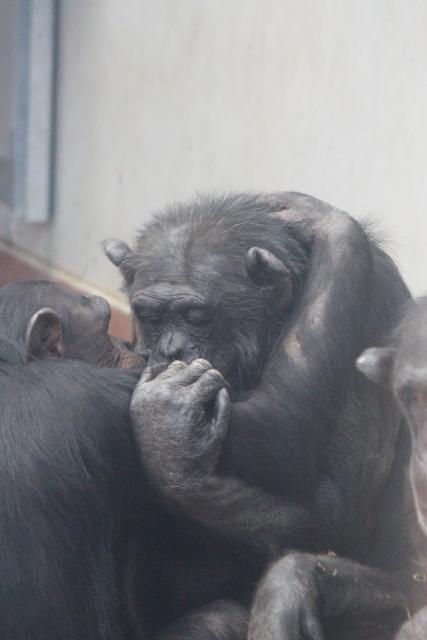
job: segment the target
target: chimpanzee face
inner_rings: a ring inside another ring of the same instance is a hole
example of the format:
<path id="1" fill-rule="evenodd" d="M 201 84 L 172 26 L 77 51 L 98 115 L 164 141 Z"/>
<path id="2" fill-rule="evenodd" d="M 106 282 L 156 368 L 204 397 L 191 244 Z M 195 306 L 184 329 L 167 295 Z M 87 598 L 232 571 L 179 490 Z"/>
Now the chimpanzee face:
<path id="1" fill-rule="evenodd" d="M 155 217 L 138 235 L 135 252 L 123 241 L 109 240 L 104 245 L 105 254 L 121 271 L 134 315 L 137 344 L 151 350 L 151 364 L 160 367 L 175 359 L 188 362 L 199 357 L 207 359 L 228 381 L 232 390 L 246 390 L 256 385 L 274 343 L 287 319 L 294 297 L 301 288 L 309 262 L 309 251 L 313 238 L 304 225 L 298 227 L 295 216 L 290 214 L 290 223 L 278 200 L 241 194 L 236 196 L 198 198 L 190 203 L 173 205 Z"/>
<path id="2" fill-rule="evenodd" d="M 413 432 L 420 445 L 422 441 L 427 453 L 427 306 L 423 308 L 419 306 L 414 313 L 418 316 L 417 322 L 412 321 L 411 326 L 406 328 L 401 334 L 401 342 L 394 355 L 394 362 L 392 376 L 392 383 L 394 391 L 410 422 Z"/>
<path id="3" fill-rule="evenodd" d="M 410 305 L 404 320 L 396 333 L 396 346 L 388 348 L 369 348 L 360 357 L 357 364 L 359 369 L 370 379 L 388 386 L 394 393 L 408 418 L 413 431 L 418 434 L 421 430 L 425 435 L 427 444 L 427 302 L 424 298 Z"/>
<path id="4" fill-rule="evenodd" d="M 149 287 L 132 295 L 131 302 L 134 315 L 143 333 L 145 346 L 151 351 L 151 358 L 155 361 L 161 363 L 168 363 L 174 360 L 182 360 L 188 363 L 199 357 L 212 358 L 212 339 L 215 332 L 215 309 L 204 297 L 189 286 L 175 286 L 165 283 Z"/>
<path id="5" fill-rule="evenodd" d="M 171 257 L 153 264 L 148 263 L 132 271 L 127 288 L 134 317 L 137 349 L 147 349 L 150 353 L 149 365 L 154 373 L 159 373 L 174 359 L 189 363 L 197 358 L 204 358 L 222 373 L 233 389 L 248 388 L 259 371 L 262 359 L 267 354 L 269 341 L 276 326 L 276 313 L 284 311 L 291 298 L 291 288 L 287 270 L 283 263 L 268 251 L 253 247 L 239 260 L 232 261 L 223 256 L 211 256 L 191 263 L 186 272 L 180 259 Z M 125 244 L 112 241 L 106 253 L 114 263 L 120 265 L 123 273 L 129 274 L 128 266 L 112 252 L 122 248 L 128 258 L 133 253 Z"/>
<path id="6" fill-rule="evenodd" d="M 150 354 L 149 364 L 155 373 L 160 373 L 171 361 L 180 360 L 189 363 L 198 358 L 205 358 L 230 381 L 234 379 L 234 368 L 239 355 L 232 338 L 234 334 L 231 319 L 223 308 L 220 301 L 208 297 L 190 285 L 174 284 L 164 282 L 145 287 L 133 287 L 130 297 L 136 328 L 136 348 L 146 348 Z"/>

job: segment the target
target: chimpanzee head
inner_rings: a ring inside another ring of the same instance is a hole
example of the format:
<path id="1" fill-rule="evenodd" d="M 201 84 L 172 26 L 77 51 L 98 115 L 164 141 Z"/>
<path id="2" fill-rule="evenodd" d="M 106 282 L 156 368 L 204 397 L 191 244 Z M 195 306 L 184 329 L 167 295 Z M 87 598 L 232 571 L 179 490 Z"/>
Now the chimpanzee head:
<path id="1" fill-rule="evenodd" d="M 108 302 L 99 296 L 81 295 L 51 282 L 41 281 L 27 281 L 12 283 L 0 288 L 0 325 L 4 334 L 16 344 L 22 345 L 28 359 L 51 357 L 60 357 L 77 360 L 99 366 L 117 366 L 122 367 L 141 366 L 141 358 L 136 354 L 132 354 L 123 342 L 108 335 L 108 328 L 111 312 Z"/>
<path id="2" fill-rule="evenodd" d="M 291 224 L 287 225 L 284 207 L 279 198 L 244 195 L 200 198 L 188 204 L 177 204 L 160 213 L 140 232 L 134 252 L 123 242 L 110 240 L 105 243 L 105 253 L 122 272 L 134 315 L 137 338 L 151 353 L 149 364 L 159 370 L 168 363 L 177 359 L 189 362 L 196 358 L 205 358 L 225 376 L 233 389 L 247 389 L 253 384 L 287 316 L 287 312 L 302 282 L 308 258 L 308 250 Z"/>
<path id="3" fill-rule="evenodd" d="M 410 303 L 402 320 L 393 337 L 392 346 L 387 348 L 371 348 L 364 351 L 357 361 L 357 367 L 370 379 L 392 389 L 407 419 L 412 434 L 413 450 L 411 461 L 411 476 L 420 524 L 427 534 L 427 296 Z"/>

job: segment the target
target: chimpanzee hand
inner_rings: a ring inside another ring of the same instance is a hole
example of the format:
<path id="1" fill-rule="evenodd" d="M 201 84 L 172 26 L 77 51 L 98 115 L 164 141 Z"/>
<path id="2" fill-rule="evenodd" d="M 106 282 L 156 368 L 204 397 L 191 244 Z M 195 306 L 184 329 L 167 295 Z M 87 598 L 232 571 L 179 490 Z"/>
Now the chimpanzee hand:
<path id="1" fill-rule="evenodd" d="M 250 618 L 248 640 L 324 640 L 331 637 L 391 639 L 400 640 L 400 635 L 396 637 L 395 632 L 410 613 L 413 596 L 413 577 L 404 573 L 381 571 L 336 555 L 331 550 L 327 555 L 291 552 L 273 564 L 261 582 L 254 599 Z M 422 616 L 416 620 L 417 616 L 413 619 L 414 629 L 418 629 L 422 622 Z M 409 640 L 409 636 L 402 632 L 402 640 Z M 338 634 L 330 633 L 332 629 L 342 630 Z M 426 635 L 413 635 L 418 639 Z"/>
<path id="2" fill-rule="evenodd" d="M 197 478 L 212 474 L 216 466 L 227 427 L 230 410 L 230 402 L 225 381 L 220 373 L 212 368 L 206 360 L 198 359 L 188 365 L 179 361 L 174 362 L 153 380 L 149 371 L 144 373 L 134 392 L 131 404 L 131 416 L 144 465 L 151 478 L 158 481 L 162 487 L 178 484 L 182 486 L 184 477 L 191 478 L 193 483 Z"/>
<path id="3" fill-rule="evenodd" d="M 153 380 L 149 369 L 142 377 L 135 390 L 131 403 L 131 416 L 140 454 L 147 477 L 165 505 L 179 515 L 189 519 L 211 536 L 215 536 L 233 546 L 235 552 L 245 558 L 250 554 L 253 561 L 262 563 L 276 557 L 284 546 L 293 546 L 312 538 L 315 527 L 305 509 L 293 504 L 283 504 L 281 498 L 273 496 L 237 477 L 215 473 L 227 429 L 231 405 L 223 376 L 206 361 L 199 359 L 188 365 L 177 360 Z"/>
<path id="4" fill-rule="evenodd" d="M 273 565 L 259 586 L 251 613 L 248 636 L 249 640 L 306 640 L 324 640 L 324 635 L 320 621 L 317 603 L 318 595 L 315 572 L 312 566 L 311 556 L 292 552 Z"/>

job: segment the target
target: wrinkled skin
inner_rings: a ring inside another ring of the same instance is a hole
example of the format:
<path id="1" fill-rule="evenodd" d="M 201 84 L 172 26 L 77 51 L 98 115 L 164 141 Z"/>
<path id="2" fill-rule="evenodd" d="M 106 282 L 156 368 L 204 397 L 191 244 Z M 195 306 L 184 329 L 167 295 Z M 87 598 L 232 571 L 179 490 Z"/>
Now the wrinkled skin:
<path id="1" fill-rule="evenodd" d="M 180 361 L 173 362 L 168 368 L 151 381 L 152 373 L 149 369 L 135 391 L 132 399 L 131 410 L 135 423 L 145 423 L 148 427 L 136 431 L 141 449 L 155 450 L 163 454 L 157 459 L 150 460 L 151 466 L 163 468 L 170 476 L 169 481 L 172 486 L 183 479 L 174 477 L 184 471 L 188 464 L 192 474 L 209 475 L 214 472 L 220 456 L 222 443 L 226 432 L 230 410 L 230 402 L 224 377 L 205 360 L 197 359 L 188 365 Z M 170 441 L 175 449 L 181 451 L 179 455 L 174 454 L 170 463 L 164 461 L 168 451 L 161 451 L 153 440 Z M 207 406 L 211 403 L 211 415 L 207 416 Z M 178 457 L 180 466 L 173 467 Z M 166 402 L 168 406 L 168 411 L 163 410 Z M 191 424 L 191 429 L 185 428 Z"/>
<path id="2" fill-rule="evenodd" d="M 14 333 L 13 337 L 18 340 L 22 338 L 22 327 L 28 327 L 32 320 L 36 323 L 31 328 L 35 335 L 30 351 L 29 356 L 34 357 L 58 356 L 66 359 L 77 360 L 101 367 L 142 368 L 146 361 L 140 353 L 132 352 L 125 342 L 108 334 L 108 327 L 111 316 L 110 304 L 100 296 L 78 294 L 55 283 L 40 281 L 27 281 L 13 283 L 0 288 L 0 316 L 2 323 L 9 326 Z M 43 337 L 51 335 L 53 328 L 56 332 L 54 345 L 47 344 Z M 47 312 L 36 317 L 42 309 Z"/>

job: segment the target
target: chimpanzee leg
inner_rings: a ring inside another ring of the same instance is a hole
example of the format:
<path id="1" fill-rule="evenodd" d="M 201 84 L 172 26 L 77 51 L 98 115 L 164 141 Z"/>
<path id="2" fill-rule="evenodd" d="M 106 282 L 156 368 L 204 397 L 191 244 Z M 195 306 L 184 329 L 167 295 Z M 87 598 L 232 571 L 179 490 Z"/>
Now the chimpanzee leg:
<path id="1" fill-rule="evenodd" d="M 240 605 L 231 601 L 225 600 L 221 600 L 212 603 L 194 611 L 181 620 L 159 634 L 155 640 L 245 640 L 247 636 L 248 620 L 248 612 Z"/>
<path id="2" fill-rule="evenodd" d="M 255 597 L 249 625 L 249 640 L 288 640 L 365 640 L 370 637 L 379 640 L 390 640 L 398 628 L 410 615 L 408 600 L 405 596 L 410 590 L 412 576 L 402 577 L 366 567 L 342 558 L 295 553 L 290 553 L 272 566 L 261 584 Z"/>

